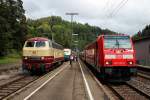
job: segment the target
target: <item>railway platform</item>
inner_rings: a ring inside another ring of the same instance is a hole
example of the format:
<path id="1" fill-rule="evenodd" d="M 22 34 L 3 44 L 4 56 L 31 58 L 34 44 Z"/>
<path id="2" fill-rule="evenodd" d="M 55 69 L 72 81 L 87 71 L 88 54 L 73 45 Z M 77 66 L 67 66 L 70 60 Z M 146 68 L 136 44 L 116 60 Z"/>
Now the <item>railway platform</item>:
<path id="1" fill-rule="evenodd" d="M 150 70 L 150 66 L 141 65 L 137 64 L 138 67 L 141 68 L 145 69 Z"/>
<path id="2" fill-rule="evenodd" d="M 96 75 L 89 70 L 90 66 L 86 65 L 86 64 L 79 60 L 78 62 L 73 62 L 72 68 L 69 62 L 64 62 L 64 63 L 48 73 L 39 76 L 37 75 L 33 75 L 18 72 L 18 75 L 17 73 L 13 76 L 1 79 L 0 80 L 0 100 L 117 100 L 121 99 L 126 100 L 138 100 L 136 99 L 145 100 L 149 100 L 150 96 L 150 86 L 149 88 L 150 80 L 149 75 L 147 72 L 143 71 L 138 71 L 138 73 L 136 77 L 131 77 L 133 78 L 129 81 L 122 83 L 116 83 L 112 84 L 108 82 L 103 84 L 101 84 L 102 80 Z"/>
<path id="3" fill-rule="evenodd" d="M 93 78 L 88 70 L 83 64 L 82 62 L 73 62 L 72 68 L 69 63 L 70 62 L 65 62 L 65 63 L 52 71 L 45 75 L 41 78 L 19 90 L 14 93 L 6 98 L 4 99 L 17 100 L 102 100 L 106 97 L 104 97 L 104 93 Z"/>

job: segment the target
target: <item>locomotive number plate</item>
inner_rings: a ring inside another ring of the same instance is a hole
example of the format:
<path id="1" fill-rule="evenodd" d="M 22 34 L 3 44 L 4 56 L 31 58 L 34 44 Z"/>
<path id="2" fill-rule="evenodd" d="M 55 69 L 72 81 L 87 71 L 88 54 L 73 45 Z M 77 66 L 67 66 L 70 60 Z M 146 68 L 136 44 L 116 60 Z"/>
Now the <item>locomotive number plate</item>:
<path id="1" fill-rule="evenodd" d="M 32 51 L 32 54 L 36 54 L 36 51 Z"/>
<path id="2" fill-rule="evenodd" d="M 114 62 L 114 64 L 118 64 L 121 65 L 126 63 L 124 62 Z"/>

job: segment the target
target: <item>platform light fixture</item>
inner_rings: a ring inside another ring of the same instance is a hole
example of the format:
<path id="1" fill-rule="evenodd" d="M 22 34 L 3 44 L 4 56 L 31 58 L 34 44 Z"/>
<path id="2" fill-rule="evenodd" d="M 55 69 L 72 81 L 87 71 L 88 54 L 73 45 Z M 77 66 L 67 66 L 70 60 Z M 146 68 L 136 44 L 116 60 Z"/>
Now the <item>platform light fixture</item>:
<path id="1" fill-rule="evenodd" d="M 77 43 L 79 41 L 73 41 Z"/>
<path id="2" fill-rule="evenodd" d="M 78 34 L 71 34 L 74 35 L 78 36 Z"/>

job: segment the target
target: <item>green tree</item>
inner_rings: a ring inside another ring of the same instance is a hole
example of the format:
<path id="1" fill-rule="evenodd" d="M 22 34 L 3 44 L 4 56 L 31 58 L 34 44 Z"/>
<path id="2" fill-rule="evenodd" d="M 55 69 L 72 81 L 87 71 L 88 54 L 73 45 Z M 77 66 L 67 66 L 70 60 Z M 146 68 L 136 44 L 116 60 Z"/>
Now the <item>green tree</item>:
<path id="1" fill-rule="evenodd" d="M 0 56 L 6 55 L 7 54 L 13 50 L 14 49 L 18 50 L 22 48 L 22 45 L 25 39 L 26 31 L 27 31 L 26 22 L 26 18 L 24 14 L 25 11 L 24 10 L 22 5 L 22 1 L 20 0 L 1 0 L 0 3 L 0 42 L 1 46 L 0 51 Z"/>
<path id="2" fill-rule="evenodd" d="M 78 44 L 79 49 L 82 50 L 84 46 L 93 41 L 96 39 L 96 35 L 99 34 L 99 35 L 103 33 L 104 34 L 115 34 L 115 32 L 108 30 L 104 30 L 99 27 L 95 26 L 92 26 L 87 23 L 86 24 L 76 23 L 78 22 L 73 22 L 73 33 L 76 34 L 80 34 L 77 36 L 72 36 L 72 32 L 71 23 L 68 21 L 62 19 L 61 17 L 57 16 L 52 16 L 48 17 L 42 18 L 35 20 L 29 19 L 27 20 L 28 26 L 28 34 L 30 33 L 29 37 L 40 36 L 47 37 L 51 39 L 52 34 L 54 39 L 57 43 L 58 43 L 62 45 L 66 48 L 72 46 L 72 49 L 76 47 L 72 44 L 72 45 L 70 44 L 75 42 L 73 42 L 74 41 L 77 40 L 79 41 Z M 73 40 L 72 42 L 71 41 L 71 37 L 72 39 Z M 43 33 L 45 34 L 42 34 Z"/>

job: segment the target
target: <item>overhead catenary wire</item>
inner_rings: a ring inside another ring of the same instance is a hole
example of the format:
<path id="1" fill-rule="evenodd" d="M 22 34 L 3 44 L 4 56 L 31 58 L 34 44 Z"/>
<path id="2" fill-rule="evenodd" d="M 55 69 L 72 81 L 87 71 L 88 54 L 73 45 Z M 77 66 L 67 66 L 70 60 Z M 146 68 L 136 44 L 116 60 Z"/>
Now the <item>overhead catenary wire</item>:
<path id="1" fill-rule="evenodd" d="M 114 2 L 117 0 L 112 1 L 114 0 L 107 0 L 105 5 L 104 8 L 106 9 L 102 9 L 105 11 L 106 20 L 105 21 L 105 25 L 109 25 L 113 23 L 110 22 L 114 20 L 111 19 L 115 16 L 116 16 L 116 15 L 120 10 L 128 1 L 129 0 L 121 0 L 117 3 L 118 2 Z M 106 8 L 107 6 L 107 10 Z"/>
<path id="2" fill-rule="evenodd" d="M 107 6 L 109 6 L 110 0 L 107 0 L 103 9 L 104 10 L 105 10 L 110 7 Z"/>
<path id="3" fill-rule="evenodd" d="M 108 16 L 109 18 L 113 18 L 112 17 L 116 15 L 114 14 L 117 14 L 120 9 L 129 1 L 127 0 L 122 0 L 112 11 Z"/>
<path id="4" fill-rule="evenodd" d="M 117 9 L 113 12 L 111 16 L 112 16 L 118 13 L 121 8 L 129 1 L 127 0 L 126 1 L 121 4 L 123 5 L 119 5 L 121 6 L 117 8 L 119 9 Z"/>

